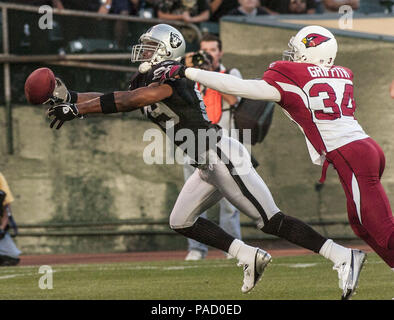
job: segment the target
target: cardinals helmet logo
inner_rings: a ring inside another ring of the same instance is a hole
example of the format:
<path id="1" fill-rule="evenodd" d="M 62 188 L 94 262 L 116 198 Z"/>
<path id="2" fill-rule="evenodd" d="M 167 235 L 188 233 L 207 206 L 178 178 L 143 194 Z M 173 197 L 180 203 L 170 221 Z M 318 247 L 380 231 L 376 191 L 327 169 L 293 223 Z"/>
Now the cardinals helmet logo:
<path id="1" fill-rule="evenodd" d="M 330 40 L 331 38 L 315 33 L 310 33 L 312 34 L 308 34 L 304 39 L 303 37 L 302 42 L 305 44 L 306 48 L 315 47 L 326 41 Z"/>

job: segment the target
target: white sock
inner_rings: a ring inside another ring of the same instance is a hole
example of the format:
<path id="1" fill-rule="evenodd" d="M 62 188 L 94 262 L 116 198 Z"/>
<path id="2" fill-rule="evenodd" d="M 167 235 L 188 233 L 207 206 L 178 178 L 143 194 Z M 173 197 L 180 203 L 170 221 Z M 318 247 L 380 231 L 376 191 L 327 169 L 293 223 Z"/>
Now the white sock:
<path id="1" fill-rule="evenodd" d="M 229 248 L 228 253 L 234 257 L 237 257 L 239 250 L 242 244 L 244 244 L 243 241 L 236 239 L 234 239 Z"/>
<path id="2" fill-rule="evenodd" d="M 351 249 L 342 246 L 335 243 L 332 239 L 328 239 L 323 245 L 319 252 L 321 255 L 330 260 L 335 264 L 339 264 L 348 260 L 350 256 L 351 250 Z"/>
<path id="3" fill-rule="evenodd" d="M 245 244 L 244 242 L 238 239 L 234 239 L 230 246 L 228 253 L 239 260 L 242 263 L 251 263 L 251 259 L 253 258 L 254 259 L 256 248 Z"/>

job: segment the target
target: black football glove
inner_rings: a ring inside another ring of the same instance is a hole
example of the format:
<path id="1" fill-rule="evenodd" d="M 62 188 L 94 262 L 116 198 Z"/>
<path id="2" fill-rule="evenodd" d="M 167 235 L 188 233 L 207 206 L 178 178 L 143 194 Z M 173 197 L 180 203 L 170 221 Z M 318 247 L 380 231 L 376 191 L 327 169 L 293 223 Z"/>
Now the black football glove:
<path id="1" fill-rule="evenodd" d="M 174 63 L 174 64 L 167 68 L 163 73 L 160 79 L 160 83 L 162 83 L 165 81 L 169 79 L 174 79 L 185 78 L 185 71 L 187 67 L 186 67 L 182 64 L 178 63 Z"/>
<path id="2" fill-rule="evenodd" d="M 58 123 L 56 127 L 56 129 L 60 129 L 60 128 L 63 124 L 66 121 L 70 121 L 76 118 L 78 118 L 82 119 L 84 117 L 79 113 L 78 109 L 75 104 L 65 103 L 63 103 L 58 105 L 50 107 L 47 111 L 47 115 L 49 118 L 53 117 L 53 119 L 50 125 L 50 128 L 53 128 L 58 121 Z"/>

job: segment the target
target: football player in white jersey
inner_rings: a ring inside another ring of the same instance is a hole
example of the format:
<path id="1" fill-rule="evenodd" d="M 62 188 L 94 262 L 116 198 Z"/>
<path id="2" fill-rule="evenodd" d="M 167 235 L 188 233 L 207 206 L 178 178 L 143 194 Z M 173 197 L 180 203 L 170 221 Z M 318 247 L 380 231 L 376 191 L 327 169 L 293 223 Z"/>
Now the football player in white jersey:
<path id="1" fill-rule="evenodd" d="M 319 26 L 308 26 L 300 30 L 289 42 L 289 50 L 284 52 L 284 57 L 289 61 L 278 61 L 271 64 L 260 80 L 243 80 L 224 74 L 219 74 L 181 66 L 175 66 L 165 74 L 164 78 L 184 76 L 221 92 L 258 100 L 268 100 L 277 102 L 289 118 L 297 124 L 305 136 L 307 146 L 313 163 L 324 166 L 321 181 L 325 180 L 325 172 L 328 165 L 332 163 L 337 172 L 346 195 L 349 222 L 355 234 L 366 242 L 390 267 L 394 269 L 394 220 L 387 195 L 380 181 L 385 165 L 384 153 L 378 144 L 366 134 L 354 116 L 356 106 L 353 94 L 353 74 L 350 69 L 334 65 L 338 47 L 334 35 L 328 30 Z"/>

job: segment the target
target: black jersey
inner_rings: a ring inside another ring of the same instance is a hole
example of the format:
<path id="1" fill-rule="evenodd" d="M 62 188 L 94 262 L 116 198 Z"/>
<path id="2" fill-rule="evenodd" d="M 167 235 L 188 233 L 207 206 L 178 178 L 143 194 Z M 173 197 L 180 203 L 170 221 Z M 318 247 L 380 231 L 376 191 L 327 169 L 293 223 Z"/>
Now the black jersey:
<path id="1" fill-rule="evenodd" d="M 208 146 L 212 145 L 212 140 L 201 140 L 204 134 L 208 133 L 212 138 L 212 131 L 216 134 L 220 127 L 211 123 L 207 116 L 205 105 L 195 82 L 185 78 L 177 79 L 166 80 L 165 83 L 171 86 L 173 90 L 173 94 L 169 97 L 161 101 L 149 106 L 145 106 L 143 112 L 150 120 L 158 125 L 169 137 L 177 146 L 182 146 L 183 150 L 189 149 L 193 137 L 193 148 L 195 152 L 191 153 L 187 150 L 187 154 L 192 158 L 197 161 L 198 153 L 205 152 Z M 172 61 L 165 61 L 152 67 L 150 71 L 145 74 L 136 74 L 131 81 L 129 89 L 132 90 L 137 88 L 144 87 L 159 81 L 163 71 L 173 63 Z"/>

